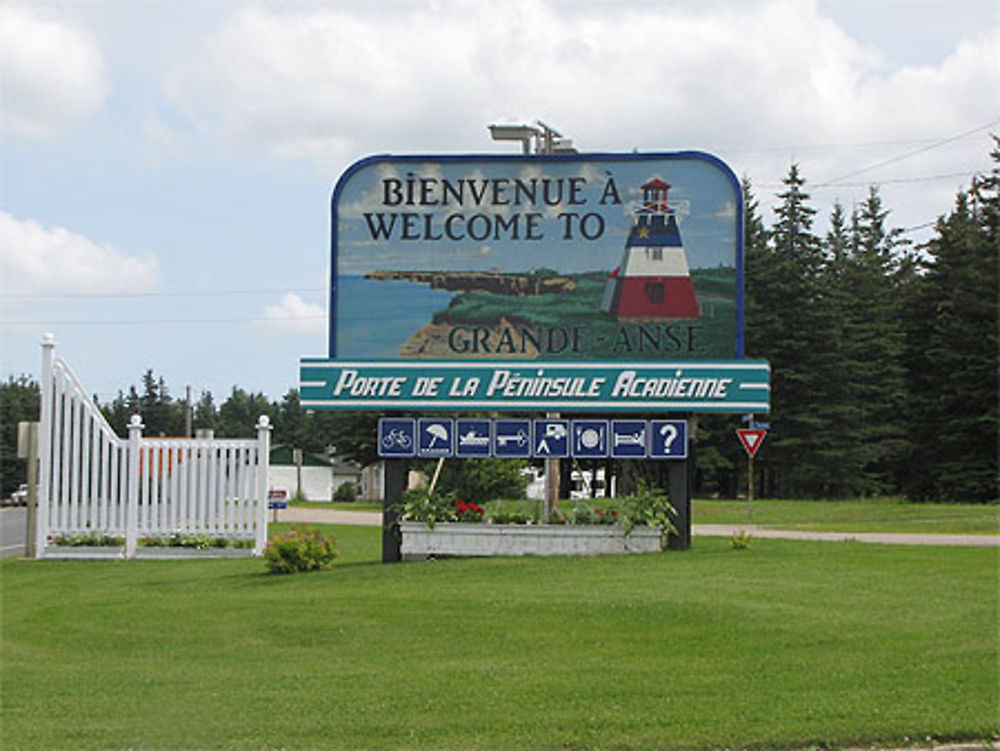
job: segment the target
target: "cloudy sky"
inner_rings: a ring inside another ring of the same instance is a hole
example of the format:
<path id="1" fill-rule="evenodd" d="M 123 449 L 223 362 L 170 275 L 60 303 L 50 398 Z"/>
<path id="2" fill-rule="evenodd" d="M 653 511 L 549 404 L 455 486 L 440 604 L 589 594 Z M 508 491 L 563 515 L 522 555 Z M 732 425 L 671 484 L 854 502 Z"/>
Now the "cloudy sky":
<path id="1" fill-rule="evenodd" d="M 152 369 L 181 397 L 185 386 L 211 390 L 220 402 L 235 385 L 278 398 L 297 383 L 298 357 L 325 355 L 331 188 L 348 165 L 369 154 L 512 152 L 517 146 L 489 141 L 488 123 L 544 121 L 560 129 L 584 152 L 707 150 L 753 181 L 767 221 L 789 164 L 799 162 L 823 229 L 834 200 L 850 208 L 878 183 L 895 224 L 919 242 L 975 173 L 989 170 L 990 132 L 1000 132 L 1000 2 L 996 0 L 507 0 L 503 2 L 434 0 L 239 2 L 235 0 L 34 0 L 0 3 L 0 377 L 38 373 L 40 336 L 48 330 L 87 388 L 105 401 Z"/>

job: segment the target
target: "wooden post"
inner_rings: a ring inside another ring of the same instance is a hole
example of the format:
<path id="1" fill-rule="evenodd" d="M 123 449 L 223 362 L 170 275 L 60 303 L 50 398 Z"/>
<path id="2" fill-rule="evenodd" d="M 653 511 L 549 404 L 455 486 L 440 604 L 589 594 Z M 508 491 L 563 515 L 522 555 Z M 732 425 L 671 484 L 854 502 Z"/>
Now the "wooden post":
<path id="1" fill-rule="evenodd" d="M 560 459 L 551 457 L 544 460 L 544 470 L 545 480 L 543 510 L 543 521 L 547 522 L 556 509 L 560 495 L 561 482 L 560 473 Z M 557 412 L 546 413 L 547 419 L 557 419 L 561 414 Z"/>
<path id="2" fill-rule="evenodd" d="M 393 458 L 385 460 L 385 468 L 383 502 L 382 545 L 382 563 L 400 562 L 401 558 L 401 541 L 398 525 L 398 516 L 397 505 L 402 503 L 407 484 L 408 464 L 406 459 Z"/>
<path id="3" fill-rule="evenodd" d="M 34 517 L 35 555 L 42 555 L 47 540 L 50 517 L 52 482 L 52 453 L 54 449 L 52 440 L 54 421 L 54 395 L 53 366 L 55 342 L 53 334 L 48 333 L 43 336 L 42 345 L 42 378 L 40 386 L 40 430 L 38 447 L 39 455 L 39 473 Z"/>
<path id="4" fill-rule="evenodd" d="M 136 552 L 138 540 L 138 515 L 140 484 L 140 444 L 143 426 L 140 415 L 132 415 L 128 428 L 129 432 L 128 447 L 128 476 L 127 481 L 125 558 L 133 558 Z"/>
<path id="5" fill-rule="evenodd" d="M 38 466 L 39 455 L 38 450 L 39 422 L 25 422 L 18 425 L 18 457 L 26 459 L 27 463 L 27 479 L 28 493 L 26 501 L 26 522 L 25 555 L 30 558 L 36 557 L 37 545 L 36 536 L 37 532 Z"/>
<path id="6" fill-rule="evenodd" d="M 269 417 L 265 415 L 261 415 L 256 425 L 257 433 L 257 450 L 258 454 L 257 467 L 257 486 L 255 490 L 256 502 L 255 537 L 254 552 L 255 556 L 263 555 L 267 537 L 268 477 L 271 427 Z"/>
<path id="7" fill-rule="evenodd" d="M 689 465 L 693 461 L 689 458 L 682 461 L 669 461 L 665 462 L 668 466 L 669 500 L 677 512 L 674 521 L 677 531 L 676 535 L 670 535 L 668 539 L 668 549 L 677 551 L 689 549 L 691 544 L 691 474 Z"/>

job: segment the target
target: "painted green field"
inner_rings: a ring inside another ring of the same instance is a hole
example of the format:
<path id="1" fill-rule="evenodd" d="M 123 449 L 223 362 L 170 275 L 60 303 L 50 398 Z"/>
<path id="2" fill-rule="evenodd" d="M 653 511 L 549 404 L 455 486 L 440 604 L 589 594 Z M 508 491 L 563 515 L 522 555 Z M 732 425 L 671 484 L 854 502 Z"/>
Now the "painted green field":
<path id="1" fill-rule="evenodd" d="M 696 540 L 691 552 L 602 558 L 456 560 L 394 565 L 378 565 L 380 529 L 336 527 L 344 559 L 330 572 L 280 577 L 267 574 L 259 560 L 111 563 L 3 561 L 2 576 L 3 749 L 299 749 L 514 749 L 790 747 L 902 743 L 908 738 L 962 739 L 995 737 L 1000 728 L 997 662 L 1000 550 L 755 540 L 748 550 L 731 550 L 724 538 Z"/>
<path id="2" fill-rule="evenodd" d="M 434 315 L 435 323 L 492 326 L 504 318 L 516 327 L 555 327 L 572 333 L 547 355 L 554 357 L 682 358 L 694 356 L 727 359 L 733 356 L 734 324 L 733 269 L 695 269 L 690 272 L 702 312 L 702 318 L 695 322 L 680 321 L 640 324 L 622 324 L 608 317 L 601 308 L 607 273 L 595 272 L 575 275 L 576 289 L 556 295 L 538 295 L 519 298 L 483 291 L 468 292 L 456 295 L 447 309 Z M 520 333 L 514 338 L 520 342 Z"/>

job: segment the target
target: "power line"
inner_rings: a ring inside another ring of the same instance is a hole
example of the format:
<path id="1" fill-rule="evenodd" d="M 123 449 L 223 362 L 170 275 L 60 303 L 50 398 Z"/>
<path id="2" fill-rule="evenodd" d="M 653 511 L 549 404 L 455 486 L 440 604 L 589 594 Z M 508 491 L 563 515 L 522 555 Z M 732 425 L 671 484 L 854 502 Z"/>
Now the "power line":
<path id="1" fill-rule="evenodd" d="M 959 178 L 967 178 L 982 174 L 980 169 L 960 172 L 903 178 L 893 178 L 861 182 L 839 183 L 835 185 L 828 183 L 814 184 L 806 183 L 806 188 L 810 190 L 818 188 L 827 189 L 834 189 L 844 187 L 869 187 L 875 185 L 902 184 L 909 183 L 930 182 L 940 180 Z M 768 188 L 781 188 L 785 187 L 784 183 L 762 183 L 753 187 Z"/>
<path id="2" fill-rule="evenodd" d="M 0 294 L 0 299 L 97 299 L 130 298 L 185 297 L 213 297 L 266 294 L 328 292 L 328 287 L 301 287 L 294 288 L 249 289 L 229 290 L 154 292 L 86 293 L 35 293 L 13 294 Z"/>
<path id="3" fill-rule="evenodd" d="M 996 119 L 990 122 L 960 134 L 945 138 L 920 148 L 877 163 L 813 185 L 814 188 L 829 186 L 862 173 L 892 164 L 961 139 L 990 128 L 1000 123 L 1000 119 Z"/>
<path id="4" fill-rule="evenodd" d="M 188 325 L 250 323 L 283 324 L 319 320 L 327 320 L 328 316 L 324 314 L 289 317 L 244 317 L 222 318 L 150 319 L 127 319 L 87 320 L 74 319 L 68 320 L 0 321 L 0 326 L 11 327 L 70 326 L 161 325 Z"/>

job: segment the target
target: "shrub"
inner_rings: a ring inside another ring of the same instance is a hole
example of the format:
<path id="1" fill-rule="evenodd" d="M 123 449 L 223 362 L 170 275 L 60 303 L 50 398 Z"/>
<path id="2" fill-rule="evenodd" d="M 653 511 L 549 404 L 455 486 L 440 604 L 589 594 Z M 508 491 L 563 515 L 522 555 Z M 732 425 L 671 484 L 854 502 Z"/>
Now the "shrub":
<path id="1" fill-rule="evenodd" d="M 745 530 L 740 529 L 735 531 L 729 538 L 729 545 L 731 549 L 737 550 L 741 550 L 749 548 L 752 538 L 750 534 Z"/>
<path id="2" fill-rule="evenodd" d="M 271 573 L 294 573 L 302 571 L 312 571 L 328 569 L 339 554 L 334 536 L 325 536 L 314 530 L 293 529 L 289 532 L 269 539 L 265 547 L 264 559 Z"/>
<path id="3" fill-rule="evenodd" d="M 520 471 L 527 465 L 525 461 L 518 459 L 481 458 L 483 459 L 451 460 L 444 462 L 437 486 L 437 491 L 446 496 L 479 499 L 483 502 L 506 498 L 524 498 L 528 480 Z"/>
<path id="4" fill-rule="evenodd" d="M 347 480 L 338 486 L 334 493 L 333 500 L 339 502 L 355 502 L 361 490 L 360 486 Z"/>

